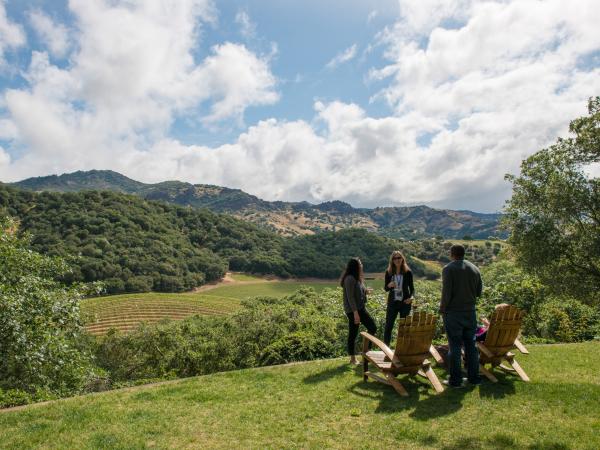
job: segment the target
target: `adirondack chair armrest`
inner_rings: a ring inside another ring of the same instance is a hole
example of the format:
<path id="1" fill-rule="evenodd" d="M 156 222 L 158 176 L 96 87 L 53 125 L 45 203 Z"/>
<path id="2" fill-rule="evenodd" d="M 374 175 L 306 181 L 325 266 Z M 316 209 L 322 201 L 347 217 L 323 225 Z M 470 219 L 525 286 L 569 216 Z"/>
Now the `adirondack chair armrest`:
<path id="1" fill-rule="evenodd" d="M 492 358 L 493 357 L 494 357 L 493 353 L 481 342 L 477 342 L 477 345 L 480 351 L 488 357 Z"/>
<path id="2" fill-rule="evenodd" d="M 529 352 L 526 348 L 520 341 L 519 339 L 515 339 L 515 346 L 521 353 L 525 354 L 529 354 Z"/>
<path id="3" fill-rule="evenodd" d="M 365 343 L 369 341 L 376 345 L 380 349 L 381 349 L 386 356 L 392 361 L 394 357 L 394 352 L 382 341 L 366 332 L 359 333 L 363 336 L 363 342 Z"/>

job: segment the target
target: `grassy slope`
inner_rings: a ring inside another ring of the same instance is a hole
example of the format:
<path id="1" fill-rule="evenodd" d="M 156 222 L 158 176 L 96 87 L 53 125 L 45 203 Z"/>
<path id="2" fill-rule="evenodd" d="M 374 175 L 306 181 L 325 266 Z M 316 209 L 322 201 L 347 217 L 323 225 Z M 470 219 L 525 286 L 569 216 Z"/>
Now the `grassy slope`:
<path id="1" fill-rule="evenodd" d="M 447 391 L 437 396 L 426 385 L 413 381 L 404 383 L 410 393 L 410 398 L 401 398 L 389 387 L 372 382 L 364 383 L 360 375 L 339 359 L 292 366 L 238 371 L 189 379 L 173 384 L 81 397 L 0 414 L 0 447 L 5 448 L 229 448 L 358 448 L 537 449 L 600 448 L 600 343 L 592 343 L 530 347 L 531 355 L 519 359 L 533 381 L 529 384 L 501 375 L 498 385 L 488 383 L 476 388 Z"/>

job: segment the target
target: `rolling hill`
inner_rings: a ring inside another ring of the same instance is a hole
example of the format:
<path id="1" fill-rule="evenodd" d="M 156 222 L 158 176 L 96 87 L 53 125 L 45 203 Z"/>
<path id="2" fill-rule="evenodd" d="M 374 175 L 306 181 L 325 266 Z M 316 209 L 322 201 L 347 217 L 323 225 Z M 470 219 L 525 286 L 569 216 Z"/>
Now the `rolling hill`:
<path id="1" fill-rule="evenodd" d="M 446 238 L 461 238 L 468 235 L 474 238 L 503 237 L 505 233 L 499 227 L 500 214 L 485 214 L 468 211 L 459 211 L 431 208 L 423 205 L 398 207 L 356 208 L 342 201 L 332 201 L 315 205 L 307 202 L 266 201 L 238 189 L 202 184 L 192 184 L 179 181 L 169 181 L 153 184 L 142 183 L 115 172 L 107 170 L 94 170 L 85 172 L 81 171 L 68 174 L 31 178 L 12 184 L 16 187 L 32 191 L 76 192 L 86 190 L 106 190 L 137 195 L 148 200 L 158 200 L 179 205 L 210 209 L 215 212 L 226 213 L 270 229 L 284 236 L 306 235 L 322 231 L 334 231 L 351 227 L 362 228 L 388 237 L 410 239 L 438 236 Z"/>

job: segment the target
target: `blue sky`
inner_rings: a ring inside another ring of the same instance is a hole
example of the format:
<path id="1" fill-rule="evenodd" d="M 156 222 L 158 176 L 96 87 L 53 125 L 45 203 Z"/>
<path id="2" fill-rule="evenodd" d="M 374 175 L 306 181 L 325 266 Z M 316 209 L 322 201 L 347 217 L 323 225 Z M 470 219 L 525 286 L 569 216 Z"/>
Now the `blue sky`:
<path id="1" fill-rule="evenodd" d="M 258 54 L 270 54 L 273 50 L 272 45 L 277 45 L 277 52 L 273 57 L 271 67 L 280 80 L 278 87 L 282 94 L 280 101 L 272 105 L 249 108 L 245 113 L 245 123 L 250 124 L 272 117 L 284 118 L 288 120 L 311 120 L 314 114 L 313 104 L 315 100 L 329 101 L 342 100 L 360 104 L 372 117 L 381 117 L 392 113 L 389 105 L 382 101 L 370 102 L 370 97 L 378 91 L 378 82 L 367 83 L 364 76 L 370 67 L 385 64 L 381 55 L 382 49 L 366 52 L 378 33 L 384 26 L 393 24 L 398 15 L 399 5 L 393 0 L 361 1 L 354 0 L 348 1 L 338 0 L 326 2 L 312 0 L 300 2 L 287 0 L 278 2 L 250 1 L 243 2 L 227 0 L 218 2 L 218 24 L 206 29 L 205 40 L 196 53 L 198 60 L 207 53 L 211 47 L 225 41 L 242 42 Z M 209 130 L 178 123 L 173 131 L 187 143 L 196 143 L 200 139 L 213 145 L 222 144 L 234 139 L 242 127 Z M 351 60 L 332 69 L 325 67 L 336 55 L 355 45 L 357 56 Z M 236 17 L 241 13 L 246 14 L 254 26 L 256 36 L 250 37 L 244 36 Z"/>
<path id="2" fill-rule="evenodd" d="M 510 0 L 481 2 L 472 0 L 332 0 L 328 1 L 144 0 L 0 0 L 0 181 L 81 170 L 113 169 L 140 181 L 153 182 L 172 179 L 237 187 L 265 199 L 318 202 L 340 199 L 358 206 L 417 204 L 491 212 L 500 210 L 511 192 L 503 174 L 517 172 L 521 159 L 566 134 L 570 120 L 585 113 L 587 98 L 600 92 L 600 13 L 593 0 L 558 1 Z"/>

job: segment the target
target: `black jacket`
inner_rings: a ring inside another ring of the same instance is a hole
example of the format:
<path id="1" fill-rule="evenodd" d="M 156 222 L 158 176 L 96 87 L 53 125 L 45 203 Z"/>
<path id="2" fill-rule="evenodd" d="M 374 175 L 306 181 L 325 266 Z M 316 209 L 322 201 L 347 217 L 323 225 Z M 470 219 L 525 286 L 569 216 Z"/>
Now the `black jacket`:
<path id="1" fill-rule="evenodd" d="M 410 270 L 403 274 L 403 281 L 402 285 L 403 297 L 402 299 L 405 300 L 414 296 L 414 292 L 413 275 Z M 388 285 L 392 280 L 392 274 L 389 274 L 386 270 L 385 275 L 385 281 L 384 288 L 388 293 L 388 302 L 394 301 L 394 292 L 393 288 L 389 288 Z"/>

